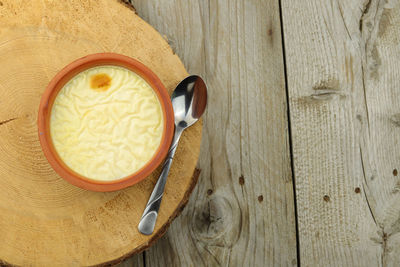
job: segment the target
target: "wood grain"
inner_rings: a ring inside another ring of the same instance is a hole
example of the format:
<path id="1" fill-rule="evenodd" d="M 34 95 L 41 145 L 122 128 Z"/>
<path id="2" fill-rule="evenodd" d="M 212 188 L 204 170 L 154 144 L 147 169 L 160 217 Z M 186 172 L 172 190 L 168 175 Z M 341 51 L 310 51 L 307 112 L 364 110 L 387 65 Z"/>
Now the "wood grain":
<path id="1" fill-rule="evenodd" d="M 399 105 L 400 93 L 398 89 L 400 50 L 399 42 L 400 30 L 400 7 L 398 1 L 361 0 L 357 1 L 335 0 L 328 1 L 310 0 L 294 1 L 282 0 L 283 23 L 285 45 L 294 159 L 300 244 L 301 266 L 398 266 L 400 261 L 400 202 L 398 173 L 400 156 Z"/>
<path id="2" fill-rule="evenodd" d="M 164 39 L 151 27 L 136 15 L 133 10 L 121 2 L 105 0 L 93 1 L 10 1 L 0 0 L 0 56 L 2 64 L 0 71 L 0 189 L 0 235 L 2 242 L 0 249 L 1 262 L 25 266 L 73 266 L 115 263 L 150 246 L 164 233 L 171 222 L 179 213 L 186 202 L 198 176 L 198 172 L 193 175 L 200 149 L 202 122 L 198 123 L 186 131 L 182 137 L 169 177 L 154 234 L 150 236 L 141 235 L 136 228 L 149 196 L 158 176 L 159 170 L 146 180 L 132 187 L 117 192 L 103 193 L 86 191 L 71 185 L 59 177 L 48 164 L 42 152 L 38 141 L 36 124 L 38 107 L 41 95 L 50 79 L 64 66 L 73 60 L 88 54 L 107 51 L 124 54 L 135 58 L 147 65 L 157 74 L 171 94 L 177 83 L 188 74 L 178 56 L 174 54 Z M 136 256 L 136 263 L 143 264 L 143 259 Z"/>
<path id="3" fill-rule="evenodd" d="M 137 254 L 136 254 L 128 259 L 117 265 L 115 266 L 122 267 L 145 267 L 144 263 L 144 259 L 143 258 L 144 252 L 141 253 Z"/>
<path id="4" fill-rule="evenodd" d="M 178 219 L 174 221 L 166 235 L 145 253 L 146 266 L 296 266 L 296 242 L 293 191 L 289 153 L 284 73 L 278 1 L 150 1 L 132 1 L 139 15 L 164 35 L 173 49 L 182 59 L 190 73 L 203 75 L 209 88 L 209 102 L 204 121 L 204 129 L 199 166 L 202 170 L 199 182 L 186 208 Z"/>

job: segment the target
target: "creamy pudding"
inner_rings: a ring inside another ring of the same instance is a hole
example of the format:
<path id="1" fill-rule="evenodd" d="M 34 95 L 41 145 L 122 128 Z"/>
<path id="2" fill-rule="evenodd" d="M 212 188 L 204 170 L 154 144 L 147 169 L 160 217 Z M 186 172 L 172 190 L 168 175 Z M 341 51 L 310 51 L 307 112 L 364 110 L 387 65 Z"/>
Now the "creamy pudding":
<path id="1" fill-rule="evenodd" d="M 59 92 L 52 107 L 50 121 L 50 132 L 52 141 L 59 156 L 68 167 L 77 173 L 89 179 L 104 181 L 110 181 L 123 178 L 136 172 L 146 165 L 156 153 L 160 145 L 164 129 L 164 120 L 161 105 L 156 93 L 146 81 L 135 73 L 123 67 L 111 66 L 100 66 L 85 70 L 72 78 Z"/>

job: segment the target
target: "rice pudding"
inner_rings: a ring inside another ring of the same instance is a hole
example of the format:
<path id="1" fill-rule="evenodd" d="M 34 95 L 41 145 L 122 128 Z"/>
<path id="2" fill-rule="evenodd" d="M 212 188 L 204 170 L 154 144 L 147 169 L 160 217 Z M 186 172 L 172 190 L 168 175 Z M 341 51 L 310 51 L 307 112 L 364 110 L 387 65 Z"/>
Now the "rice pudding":
<path id="1" fill-rule="evenodd" d="M 98 66 L 86 70 L 73 77 L 60 91 L 56 97 L 51 110 L 50 121 L 50 135 L 56 151 L 64 163 L 73 171 L 89 179 L 104 181 L 111 181 L 121 179 L 138 171 L 148 163 L 159 149 L 164 129 L 164 119 L 161 105 L 157 95 L 149 84 L 137 74 L 125 68 L 116 66 Z"/>

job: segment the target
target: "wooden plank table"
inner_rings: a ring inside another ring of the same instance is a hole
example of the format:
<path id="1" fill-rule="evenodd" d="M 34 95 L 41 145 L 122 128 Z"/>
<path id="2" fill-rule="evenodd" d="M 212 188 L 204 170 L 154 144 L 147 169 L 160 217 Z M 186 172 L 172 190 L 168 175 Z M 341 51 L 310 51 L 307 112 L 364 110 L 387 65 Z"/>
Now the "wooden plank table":
<path id="1" fill-rule="evenodd" d="M 297 266 L 295 215 L 288 126 L 283 52 L 279 6 L 279 1 L 161 1 L 146 1 L 133 1 L 133 5 L 140 16 L 156 28 L 161 34 L 165 35 L 173 49 L 183 61 L 189 73 L 197 73 L 204 77 L 209 88 L 208 108 L 204 120 L 202 147 L 198 166 L 201 170 L 199 181 L 184 211 L 172 224 L 167 234 L 150 249 L 121 266 L 223 266 Z"/>
<path id="2" fill-rule="evenodd" d="M 400 93 L 399 84 L 400 70 L 397 66 L 400 58 L 400 1 L 358 0 L 342 0 L 198 1 L 145 1 L 133 0 L 137 13 L 168 38 L 170 44 L 183 61 L 189 72 L 203 75 L 209 86 L 210 101 L 205 119 L 201 158 L 198 165 L 202 172 L 198 184 L 184 212 L 173 224 L 165 236 L 152 248 L 120 266 L 130 266 L 135 263 L 141 266 L 400 266 L 400 260 L 400 135 Z"/>

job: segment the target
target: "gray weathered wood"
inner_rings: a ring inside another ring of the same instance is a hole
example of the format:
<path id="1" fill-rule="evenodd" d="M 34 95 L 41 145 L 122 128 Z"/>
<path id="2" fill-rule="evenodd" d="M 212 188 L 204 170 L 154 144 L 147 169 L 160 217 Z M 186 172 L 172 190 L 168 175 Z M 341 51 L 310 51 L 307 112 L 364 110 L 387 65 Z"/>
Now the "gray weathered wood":
<path id="1" fill-rule="evenodd" d="M 146 252 L 146 266 L 296 266 L 296 243 L 293 189 L 289 153 L 285 85 L 278 1 L 155 1 L 132 1 L 138 13 L 161 33 L 165 34 L 174 50 L 182 59 L 189 72 L 203 75 L 209 87 L 209 105 L 204 121 L 203 141 L 199 166 L 202 171 L 198 184 L 183 214 L 173 223 L 165 237 Z"/>
<path id="2" fill-rule="evenodd" d="M 141 253 L 133 256 L 127 260 L 126 260 L 117 266 L 119 267 L 142 267 L 146 266 L 144 264 L 143 253 Z"/>
<path id="3" fill-rule="evenodd" d="M 400 151 L 400 112 L 399 67 L 400 55 L 399 36 L 400 7 L 398 1 L 361 0 L 353 1 L 342 0 L 336 1 L 304 0 L 300 1 L 282 0 L 283 21 L 290 106 L 300 243 L 301 266 L 400 266 L 400 211 L 399 178 L 395 169 L 399 169 Z"/>

